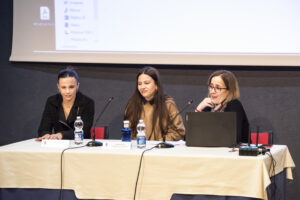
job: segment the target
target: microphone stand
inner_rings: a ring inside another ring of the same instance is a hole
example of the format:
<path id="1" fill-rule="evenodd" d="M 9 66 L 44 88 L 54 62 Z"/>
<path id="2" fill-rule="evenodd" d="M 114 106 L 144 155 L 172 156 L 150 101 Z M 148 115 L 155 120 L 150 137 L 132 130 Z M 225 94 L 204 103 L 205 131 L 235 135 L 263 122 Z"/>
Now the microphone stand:
<path id="1" fill-rule="evenodd" d="M 193 103 L 193 100 L 190 100 L 181 111 L 176 114 L 172 119 L 168 121 L 166 128 L 164 129 L 162 133 L 163 139 L 164 140 L 160 143 L 156 145 L 156 148 L 173 148 L 174 146 L 173 144 L 169 143 L 166 142 L 166 135 L 168 127 L 172 122 L 173 124 L 173 122 L 179 114 L 181 114 L 187 107 Z"/>
<path id="2" fill-rule="evenodd" d="M 156 146 L 156 148 L 172 148 L 175 146 L 173 144 L 169 143 L 166 142 L 166 135 L 164 130 L 163 137 L 163 141 Z"/>
<path id="3" fill-rule="evenodd" d="M 108 100 L 108 101 L 97 118 L 94 124 L 94 126 L 92 130 L 93 132 L 92 141 L 88 142 L 86 146 L 93 147 L 102 146 L 103 144 L 102 142 L 98 141 L 95 140 L 95 127 L 97 123 L 103 114 L 104 112 L 107 108 L 113 99 L 113 97 L 110 97 Z"/>

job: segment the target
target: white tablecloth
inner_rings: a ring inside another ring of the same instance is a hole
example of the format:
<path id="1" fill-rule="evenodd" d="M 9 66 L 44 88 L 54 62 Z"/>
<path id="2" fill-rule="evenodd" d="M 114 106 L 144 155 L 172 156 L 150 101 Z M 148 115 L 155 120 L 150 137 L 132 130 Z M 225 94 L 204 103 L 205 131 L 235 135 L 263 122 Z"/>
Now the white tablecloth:
<path id="1" fill-rule="evenodd" d="M 145 153 L 141 169 L 136 199 L 145 200 L 151 199 L 170 200 L 172 193 L 195 194 L 206 194 L 227 196 L 241 196 L 267 199 L 266 189 L 270 183 L 271 159 L 268 155 L 260 155 L 256 157 L 248 156 L 239 156 L 237 151 L 231 152 L 229 148 L 205 148 L 187 147 L 181 142 L 175 144 L 175 148 L 167 149 L 154 149 Z M 106 149 L 102 147 L 86 147 L 67 150 L 63 157 L 63 189 L 74 189 L 77 198 L 118 199 L 122 200 L 133 199 L 135 184 L 142 150 L 137 148 L 133 141 L 133 147 L 127 150 L 113 149 Z M 0 188 L 37 188 L 60 189 L 60 166 L 62 148 L 42 148 L 40 143 L 32 139 L 0 147 Z M 276 162 L 275 175 L 286 169 L 288 179 L 293 179 L 291 170 L 295 165 L 286 145 L 274 145 L 270 150 Z M 148 142 L 147 148 L 151 147 L 157 142 Z"/>

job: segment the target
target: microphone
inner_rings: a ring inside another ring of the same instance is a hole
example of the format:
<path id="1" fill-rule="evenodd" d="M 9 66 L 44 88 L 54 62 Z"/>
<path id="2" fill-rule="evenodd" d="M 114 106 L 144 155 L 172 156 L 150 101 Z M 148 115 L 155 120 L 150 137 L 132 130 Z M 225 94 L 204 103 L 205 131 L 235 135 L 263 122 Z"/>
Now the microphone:
<path id="1" fill-rule="evenodd" d="M 103 114 L 104 112 L 107 108 L 111 102 L 114 98 L 115 97 L 110 97 L 107 102 L 105 106 L 104 106 L 102 110 L 95 121 L 94 125 L 92 129 L 93 132 L 92 141 L 88 142 L 86 146 L 92 147 L 101 146 L 103 145 L 103 143 L 98 141 L 95 141 L 95 127 L 97 123 Z"/>
<path id="2" fill-rule="evenodd" d="M 58 122 L 62 124 L 68 128 L 70 132 L 71 131 L 74 132 L 73 128 L 70 127 L 67 123 L 62 120 L 58 120 Z M 64 137 L 64 135 L 62 134 L 63 139 Z"/>
<path id="3" fill-rule="evenodd" d="M 67 123 L 61 120 L 59 120 L 60 123 L 64 125 L 71 130 L 73 130 Z"/>
<path id="4" fill-rule="evenodd" d="M 180 114 L 189 106 L 193 103 L 193 100 L 189 100 L 185 106 L 170 120 L 168 120 L 166 128 L 163 130 L 162 134 L 163 138 L 163 142 L 162 142 L 158 144 L 157 144 L 156 148 L 173 148 L 174 146 L 175 145 L 166 142 L 166 133 L 169 125 L 173 123 L 173 122 L 177 117 Z"/>

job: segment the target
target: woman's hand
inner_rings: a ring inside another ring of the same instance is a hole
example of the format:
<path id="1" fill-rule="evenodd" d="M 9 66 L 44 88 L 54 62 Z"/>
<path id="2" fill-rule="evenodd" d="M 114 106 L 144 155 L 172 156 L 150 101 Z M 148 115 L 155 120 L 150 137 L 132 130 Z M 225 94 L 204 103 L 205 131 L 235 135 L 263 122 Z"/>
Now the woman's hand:
<path id="1" fill-rule="evenodd" d="M 62 134 L 63 133 L 59 132 L 55 134 L 51 134 L 50 138 L 48 139 L 56 139 L 61 140 L 62 138 Z"/>
<path id="2" fill-rule="evenodd" d="M 61 140 L 62 138 L 62 134 L 60 131 L 59 133 L 53 134 L 46 134 L 41 137 L 35 139 L 35 141 L 42 141 L 44 139 L 57 139 Z"/>
<path id="3" fill-rule="evenodd" d="M 213 108 L 214 106 L 211 100 L 212 99 L 208 97 L 204 99 L 203 100 L 197 107 L 195 111 L 198 112 L 202 112 L 202 111 L 205 107 L 209 107 Z"/>

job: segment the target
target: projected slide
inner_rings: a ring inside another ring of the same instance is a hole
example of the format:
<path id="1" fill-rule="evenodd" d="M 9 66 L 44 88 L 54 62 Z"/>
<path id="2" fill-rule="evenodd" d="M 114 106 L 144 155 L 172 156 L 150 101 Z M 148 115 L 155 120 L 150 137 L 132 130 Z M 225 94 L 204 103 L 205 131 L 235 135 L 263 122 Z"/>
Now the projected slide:
<path id="1" fill-rule="evenodd" d="M 21 0 L 14 0 L 14 39 L 11 60 L 58 62 L 126 63 L 145 64 L 221 65 L 275 65 L 300 66 L 300 1 L 296 0 L 225 0 L 125 0 L 47 0 L 43 1 L 35 0 L 29 0 L 25 3 Z M 32 13 L 28 13 L 29 4 L 31 3 Z"/>
<path id="2" fill-rule="evenodd" d="M 208 1 L 156 0 L 147 1 L 139 0 L 116 0 L 112 1 L 102 0 L 55 0 L 56 50 L 81 50 L 104 51 L 136 51 L 183 52 L 198 52 L 253 53 L 295 53 L 300 52 L 300 43 L 299 39 L 300 32 L 299 19 L 292 17 L 290 12 L 294 9 L 292 4 L 286 9 L 284 3 L 274 4 L 274 0 L 253 0 L 249 2 L 234 0 L 212 0 Z"/>
<path id="3" fill-rule="evenodd" d="M 99 41 L 96 37 L 102 38 L 97 33 L 97 27 L 98 21 L 97 12 L 97 1 L 91 0 L 55 0 L 55 26 L 56 50 L 96 50 L 99 45 Z"/>

